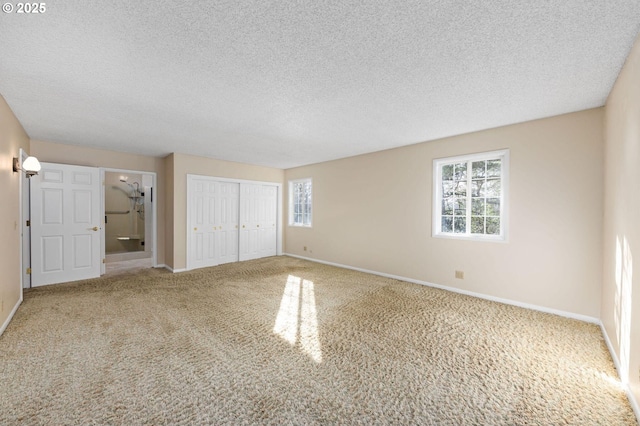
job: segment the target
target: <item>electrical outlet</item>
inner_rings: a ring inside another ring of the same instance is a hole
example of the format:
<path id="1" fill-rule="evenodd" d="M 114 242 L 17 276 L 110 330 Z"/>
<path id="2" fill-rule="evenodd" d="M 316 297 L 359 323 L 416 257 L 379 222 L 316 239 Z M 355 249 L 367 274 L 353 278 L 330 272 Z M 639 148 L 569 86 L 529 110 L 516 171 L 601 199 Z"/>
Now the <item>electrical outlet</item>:
<path id="1" fill-rule="evenodd" d="M 456 270 L 455 273 L 455 278 L 460 279 L 464 279 L 464 273 L 465 272 Z"/>
<path id="2" fill-rule="evenodd" d="M 307 251 L 307 246 L 304 246 L 303 249 L 305 251 Z"/>

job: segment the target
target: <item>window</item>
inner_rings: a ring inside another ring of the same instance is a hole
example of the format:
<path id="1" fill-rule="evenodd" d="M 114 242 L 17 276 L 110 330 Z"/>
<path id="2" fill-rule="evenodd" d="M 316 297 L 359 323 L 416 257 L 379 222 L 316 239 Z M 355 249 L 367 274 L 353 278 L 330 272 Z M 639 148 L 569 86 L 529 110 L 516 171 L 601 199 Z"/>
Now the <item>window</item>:
<path id="1" fill-rule="evenodd" d="M 289 182 L 289 226 L 298 226 L 311 227 L 312 223 L 312 180 L 308 178 L 306 179 L 295 180 Z"/>
<path id="2" fill-rule="evenodd" d="M 509 154 L 508 150 L 498 151 L 434 160 L 434 197 L 433 236 L 439 236 L 485 240 L 506 240 L 507 212 L 508 166 Z"/>

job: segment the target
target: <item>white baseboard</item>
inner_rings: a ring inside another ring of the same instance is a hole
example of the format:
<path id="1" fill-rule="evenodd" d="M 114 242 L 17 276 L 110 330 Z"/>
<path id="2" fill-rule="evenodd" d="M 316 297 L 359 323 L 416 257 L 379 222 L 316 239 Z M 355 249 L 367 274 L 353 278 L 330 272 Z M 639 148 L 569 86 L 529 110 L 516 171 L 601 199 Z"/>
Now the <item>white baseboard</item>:
<path id="1" fill-rule="evenodd" d="M 14 316 L 23 300 L 23 295 L 21 294 L 19 299 L 18 301 L 9 314 L 7 318 L 0 328 L 0 335 L 2 335 L 8 326 L 13 317 Z"/>
<path id="2" fill-rule="evenodd" d="M 600 323 L 600 327 L 615 367 L 617 371 L 623 387 L 631 406 L 640 426 L 640 406 L 636 400 L 630 388 L 628 383 L 625 384 L 621 376 L 620 363 L 617 354 L 614 349 L 605 327 L 601 321 Z"/>
<path id="3" fill-rule="evenodd" d="M 162 265 L 162 267 L 163 267 L 173 273 L 178 273 L 187 271 L 187 269 L 185 268 L 175 269 L 167 265 Z M 159 268 L 161 265 L 158 265 Z"/>
<path id="4" fill-rule="evenodd" d="M 440 289 L 487 300 L 506 304 L 547 313 L 553 314 L 594 324 L 600 324 L 600 319 L 584 315 L 526 303 L 517 301 L 469 291 L 447 286 L 410 278 L 365 269 L 312 258 L 285 253 L 286 256 L 297 258 L 338 267 L 349 269 L 393 279 L 414 283 Z"/>

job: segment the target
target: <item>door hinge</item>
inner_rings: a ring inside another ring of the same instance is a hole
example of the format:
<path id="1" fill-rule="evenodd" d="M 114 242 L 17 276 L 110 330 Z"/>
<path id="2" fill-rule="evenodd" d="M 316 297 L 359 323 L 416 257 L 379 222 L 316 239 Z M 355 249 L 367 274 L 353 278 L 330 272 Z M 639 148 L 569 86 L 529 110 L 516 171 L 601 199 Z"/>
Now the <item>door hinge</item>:
<path id="1" fill-rule="evenodd" d="M 30 227 L 30 220 L 26 220 L 26 226 L 29 227 Z"/>
<path id="2" fill-rule="evenodd" d="M 102 263 L 106 263 L 106 259 L 104 257 L 102 260 Z"/>
<path id="3" fill-rule="evenodd" d="M 32 271 L 30 267 L 26 269 L 26 273 L 27 275 L 31 275 Z"/>

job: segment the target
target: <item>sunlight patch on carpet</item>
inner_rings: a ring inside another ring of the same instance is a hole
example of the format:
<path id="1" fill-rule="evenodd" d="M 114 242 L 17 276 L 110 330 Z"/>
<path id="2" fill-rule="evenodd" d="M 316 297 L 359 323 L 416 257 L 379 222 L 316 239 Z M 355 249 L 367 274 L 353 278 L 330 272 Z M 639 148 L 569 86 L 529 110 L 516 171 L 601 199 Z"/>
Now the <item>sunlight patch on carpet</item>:
<path id="1" fill-rule="evenodd" d="M 313 281 L 303 279 L 289 274 L 273 330 L 273 332 L 293 346 L 298 342 L 302 351 L 317 363 L 322 362 L 322 355 L 319 337 L 314 285 Z"/>

